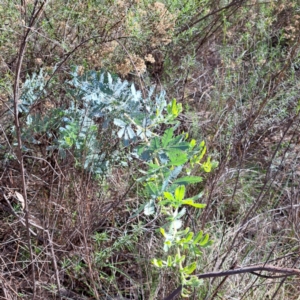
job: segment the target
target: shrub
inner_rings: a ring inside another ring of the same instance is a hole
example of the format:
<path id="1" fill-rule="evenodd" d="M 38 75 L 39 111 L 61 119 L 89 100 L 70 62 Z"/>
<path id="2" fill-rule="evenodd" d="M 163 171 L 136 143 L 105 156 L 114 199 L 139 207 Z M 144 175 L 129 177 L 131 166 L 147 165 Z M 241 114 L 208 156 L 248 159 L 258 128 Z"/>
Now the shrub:
<path id="1" fill-rule="evenodd" d="M 143 98 L 141 92 L 137 90 L 134 85 L 122 80 L 116 76 L 104 71 L 92 71 L 79 75 L 78 68 L 74 68 L 69 80 L 63 85 L 66 90 L 68 100 L 63 108 L 48 107 L 46 112 L 36 109 L 41 98 L 45 93 L 45 77 L 42 70 L 38 75 L 34 74 L 25 81 L 20 101 L 19 110 L 23 115 L 22 138 L 25 146 L 24 151 L 34 156 L 39 156 L 38 149 L 42 149 L 50 156 L 59 153 L 59 162 L 70 156 L 74 159 L 75 166 L 95 176 L 99 176 L 103 178 L 109 174 L 111 169 L 120 166 L 128 166 L 129 162 L 136 162 L 144 165 L 139 174 L 135 174 L 137 181 L 141 185 L 140 192 L 145 201 L 141 206 L 144 212 L 148 216 L 154 213 L 164 216 L 167 222 L 159 229 L 165 240 L 163 250 L 169 254 L 167 259 L 153 259 L 153 264 L 158 267 L 173 267 L 180 275 L 180 281 L 185 286 L 189 285 L 196 286 L 201 283 L 192 273 L 197 267 L 196 259 L 201 253 L 199 247 L 204 247 L 210 245 L 209 237 L 201 231 L 195 235 L 189 228 L 184 228 L 184 217 L 187 210 L 186 206 L 197 208 L 202 208 L 206 206 L 196 202 L 203 194 L 199 193 L 193 197 L 185 198 L 186 186 L 203 181 L 203 177 L 191 175 L 194 169 L 199 167 L 202 172 L 209 173 L 216 164 L 210 157 L 203 161 L 206 153 L 206 146 L 204 140 L 200 143 L 193 139 L 188 142 L 188 135 L 184 133 L 180 134 L 176 133 L 179 125 L 178 117 L 182 110 L 182 106 L 174 99 L 168 104 L 164 90 L 154 95 L 154 88 L 150 88 L 147 98 Z M 188 290 L 184 289 L 182 295 L 188 295 Z"/>

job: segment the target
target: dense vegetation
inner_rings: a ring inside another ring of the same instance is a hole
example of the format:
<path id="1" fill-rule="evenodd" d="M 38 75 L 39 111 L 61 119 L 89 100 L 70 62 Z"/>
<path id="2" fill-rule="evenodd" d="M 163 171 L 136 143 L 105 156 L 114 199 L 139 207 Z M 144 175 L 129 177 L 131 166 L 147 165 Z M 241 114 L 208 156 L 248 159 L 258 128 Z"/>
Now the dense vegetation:
<path id="1" fill-rule="evenodd" d="M 174 292 L 176 298 L 203 299 L 299 299 L 300 173 L 299 119 L 300 105 L 300 6 L 297 0 L 284 1 L 136 0 L 84 0 L 75 1 L 53 0 L 3 0 L 0 4 L 0 256 L 0 299 L 164 299 Z"/>

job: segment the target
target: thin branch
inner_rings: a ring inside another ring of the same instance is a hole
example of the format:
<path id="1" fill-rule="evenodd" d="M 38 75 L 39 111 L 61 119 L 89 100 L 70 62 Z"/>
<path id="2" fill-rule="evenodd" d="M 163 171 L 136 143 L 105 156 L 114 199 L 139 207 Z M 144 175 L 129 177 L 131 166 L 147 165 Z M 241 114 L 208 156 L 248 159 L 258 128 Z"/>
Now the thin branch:
<path id="1" fill-rule="evenodd" d="M 276 267 L 271 265 L 254 265 L 256 266 L 242 267 L 231 270 L 216 272 L 210 272 L 202 274 L 197 274 L 198 279 L 211 278 L 221 277 L 235 275 L 237 274 L 250 273 L 257 276 L 274 279 L 275 278 L 279 278 L 296 275 L 300 277 L 300 271 L 299 269 L 287 268 Z M 171 300 L 175 298 L 182 290 L 183 286 L 181 284 L 180 286 L 164 299 L 165 300 Z M 283 275 L 273 276 L 262 275 L 255 272 L 262 272 L 260 271 L 265 271 L 275 273 L 280 273 Z"/>
<path id="2" fill-rule="evenodd" d="M 285 274 L 280 276 L 282 277 L 296 275 L 300 276 L 300 270 L 297 269 L 287 268 L 276 267 L 271 265 L 254 265 L 256 266 L 244 267 L 243 267 L 231 270 L 218 272 L 212 272 L 201 274 L 196 275 L 199 279 L 203 278 L 207 278 L 220 277 L 233 275 L 245 273 L 250 273 L 260 271 L 264 271 Z M 267 278 L 271 278 L 273 277 L 269 277 Z"/>
<path id="3" fill-rule="evenodd" d="M 35 299 L 36 295 L 35 267 L 33 254 L 31 242 L 31 234 L 29 224 L 29 213 L 28 208 L 27 189 L 25 177 L 25 171 L 23 158 L 22 151 L 22 145 L 21 130 L 18 113 L 19 113 L 18 105 L 20 96 L 20 76 L 22 68 L 22 65 L 25 54 L 27 44 L 29 36 L 31 29 L 27 29 L 24 34 L 23 39 L 20 44 L 17 60 L 15 77 L 14 80 L 13 93 L 15 126 L 17 138 L 17 156 L 20 164 L 20 168 L 22 184 L 24 201 L 24 209 L 25 215 L 26 229 L 27 241 L 30 255 L 30 259 L 32 264 L 32 276 L 33 292 L 32 299 Z M 39 8 L 33 10 L 30 20 L 29 27 L 33 27 L 37 22 L 48 0 L 42 2 Z M 25 10 L 26 8 L 26 4 L 24 1 L 22 4 Z"/>
<path id="4" fill-rule="evenodd" d="M 22 156 L 24 157 L 31 158 L 33 159 L 40 160 L 46 163 L 53 171 L 56 175 L 60 176 L 62 174 L 57 173 L 56 171 L 50 163 L 45 159 L 40 157 L 25 155 Z"/>

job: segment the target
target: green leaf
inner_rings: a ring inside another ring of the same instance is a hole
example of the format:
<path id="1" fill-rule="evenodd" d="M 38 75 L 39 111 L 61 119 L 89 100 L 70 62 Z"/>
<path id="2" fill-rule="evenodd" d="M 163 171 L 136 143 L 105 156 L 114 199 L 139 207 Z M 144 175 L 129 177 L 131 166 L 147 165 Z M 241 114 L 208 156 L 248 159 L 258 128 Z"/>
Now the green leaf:
<path id="1" fill-rule="evenodd" d="M 185 239 L 186 244 L 187 243 L 193 238 L 194 234 L 193 232 L 189 232 L 186 238 Z"/>
<path id="2" fill-rule="evenodd" d="M 185 142 L 181 142 L 175 141 L 175 138 L 173 138 L 172 141 L 172 145 L 169 144 L 167 150 L 172 151 L 170 150 L 175 150 L 188 151 L 189 149 L 189 143 Z M 180 136 L 176 138 L 181 138 Z"/>
<path id="3" fill-rule="evenodd" d="M 182 298 L 189 298 L 191 293 L 188 289 L 184 288 L 182 288 L 181 294 Z"/>
<path id="4" fill-rule="evenodd" d="M 183 246 L 181 245 L 185 244 L 185 238 L 183 238 L 181 239 L 176 241 L 177 244 Z"/>
<path id="5" fill-rule="evenodd" d="M 154 137 L 151 141 L 151 145 L 150 150 L 154 151 L 159 150 L 161 146 L 160 145 L 160 141 L 158 137 Z"/>
<path id="6" fill-rule="evenodd" d="M 203 245 L 204 249 L 206 247 L 210 247 L 213 243 L 212 239 L 211 241 L 210 239 L 204 247 Z"/>
<path id="7" fill-rule="evenodd" d="M 165 148 L 169 143 L 172 139 L 174 130 L 173 128 L 170 128 L 166 130 L 162 138 L 162 147 Z"/>
<path id="8" fill-rule="evenodd" d="M 203 197 L 203 192 L 199 192 L 201 193 L 194 195 L 196 196 L 191 197 L 190 199 L 194 200 L 194 201 L 199 199 Z"/>
<path id="9" fill-rule="evenodd" d="M 212 167 L 212 169 L 214 169 L 218 167 L 219 163 L 218 161 L 214 161 L 214 159 L 211 163 Z"/>
<path id="10" fill-rule="evenodd" d="M 198 245 L 202 247 L 206 246 L 209 241 L 209 236 L 207 233 L 203 238 L 198 244 L 200 244 Z"/>
<path id="11" fill-rule="evenodd" d="M 154 178 L 154 182 L 150 182 L 150 181 L 146 183 L 145 188 L 146 192 L 149 196 L 154 198 L 160 195 L 160 190 L 155 181 L 155 180 Z"/>
<path id="12" fill-rule="evenodd" d="M 172 114 L 177 117 L 179 112 L 178 113 L 178 108 L 176 103 L 176 99 L 173 99 L 172 102 L 171 106 L 172 108 Z"/>
<path id="13" fill-rule="evenodd" d="M 183 263 L 185 260 L 185 255 L 179 256 L 181 255 L 177 254 L 175 256 L 175 264 Z"/>
<path id="14" fill-rule="evenodd" d="M 173 195 L 172 194 L 168 192 L 164 192 L 164 197 L 169 200 L 172 201 L 174 201 L 175 200 Z"/>
<path id="15" fill-rule="evenodd" d="M 66 136 L 68 137 L 65 137 L 66 144 L 70 147 L 73 145 L 73 141 L 70 137 Z"/>
<path id="16" fill-rule="evenodd" d="M 187 153 L 183 152 L 179 150 L 174 150 L 174 149 L 166 154 L 168 155 L 168 156 L 170 160 L 170 165 L 175 166 L 179 166 L 185 164 L 188 160 Z"/>
<path id="17" fill-rule="evenodd" d="M 191 184 L 201 182 L 202 182 L 203 178 L 199 176 L 187 176 L 179 178 L 172 183 L 174 184 L 184 185 Z"/>
<path id="18" fill-rule="evenodd" d="M 211 159 L 212 158 L 208 157 L 207 161 L 202 164 L 202 169 L 206 172 L 208 173 L 211 172 L 212 168 Z"/>
<path id="19" fill-rule="evenodd" d="M 201 141 L 200 145 L 199 143 L 200 151 L 205 145 L 205 141 Z"/>
<path id="20" fill-rule="evenodd" d="M 201 229 L 201 232 L 200 230 L 194 239 L 193 244 L 197 244 L 202 238 L 203 236 L 203 232 Z"/>
<path id="21" fill-rule="evenodd" d="M 160 230 L 161 234 L 165 237 L 166 237 L 166 234 L 164 228 L 161 227 Z"/>
<path id="22" fill-rule="evenodd" d="M 187 285 L 194 288 L 198 287 L 203 284 L 203 280 L 198 278 L 196 275 L 192 275 L 194 276 L 190 276 L 188 281 L 186 282 L 186 286 Z"/>
<path id="23" fill-rule="evenodd" d="M 164 246 L 164 248 L 163 248 L 166 253 L 170 248 L 172 246 L 172 242 L 170 241 L 165 241 Z"/>
<path id="24" fill-rule="evenodd" d="M 197 208 L 205 208 L 206 206 L 206 204 L 197 203 L 193 203 L 195 202 L 191 199 L 185 199 L 187 200 L 183 200 L 182 203 L 182 204 L 191 206 Z"/>
<path id="25" fill-rule="evenodd" d="M 200 162 L 201 160 L 204 156 L 206 152 L 207 148 L 206 149 L 205 143 L 203 140 L 200 144 L 200 148 L 201 152 L 198 159 L 199 159 Z"/>
<path id="26" fill-rule="evenodd" d="M 194 139 L 192 139 L 189 144 L 191 151 L 196 145 L 196 140 Z"/>
<path id="27" fill-rule="evenodd" d="M 170 267 L 174 264 L 173 263 L 172 256 L 169 255 L 167 259 L 167 266 Z"/>
<path id="28" fill-rule="evenodd" d="M 176 200 L 181 202 L 183 199 L 185 195 L 185 187 L 184 185 L 180 185 L 182 186 L 177 187 L 175 191 L 175 195 L 174 195 Z"/>
<path id="29" fill-rule="evenodd" d="M 197 267 L 197 263 L 195 262 L 193 262 L 193 263 L 189 265 L 184 268 L 183 268 L 182 272 L 183 272 L 188 275 L 189 275 L 194 272 L 194 271 Z"/>
<path id="30" fill-rule="evenodd" d="M 203 253 L 199 250 L 200 249 L 195 246 L 193 246 L 192 249 L 193 253 L 197 256 L 201 256 L 202 254 Z"/>
<path id="31" fill-rule="evenodd" d="M 150 169 L 152 169 L 157 170 L 161 168 L 158 164 L 150 163 L 148 164 Z"/>
<path id="32" fill-rule="evenodd" d="M 161 259 L 157 259 L 155 258 L 151 260 L 151 263 L 155 266 L 159 268 L 162 268 L 163 266 L 163 261 Z"/>
<path id="33" fill-rule="evenodd" d="M 178 166 L 174 168 L 166 178 L 165 176 L 165 179 L 162 184 L 162 191 L 166 190 L 166 189 L 168 185 L 172 180 L 176 179 L 178 175 L 179 175 L 183 168 L 182 164 L 181 166 Z"/>
<path id="34" fill-rule="evenodd" d="M 171 103 L 168 104 L 167 108 L 167 112 L 170 114 L 172 114 L 173 118 L 176 118 L 182 110 L 182 106 L 181 104 L 177 104 L 177 103 L 176 99 L 173 99 Z"/>

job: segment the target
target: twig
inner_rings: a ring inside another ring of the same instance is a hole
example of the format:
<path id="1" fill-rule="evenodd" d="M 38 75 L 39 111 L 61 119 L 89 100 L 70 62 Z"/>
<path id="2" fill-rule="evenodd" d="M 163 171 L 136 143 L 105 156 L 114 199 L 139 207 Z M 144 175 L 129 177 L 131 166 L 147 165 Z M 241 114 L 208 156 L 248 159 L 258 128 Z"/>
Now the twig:
<path id="1" fill-rule="evenodd" d="M 59 273 L 57 265 L 57 263 L 54 250 L 53 243 L 52 239 L 50 235 L 49 230 L 44 230 L 46 229 L 42 228 L 47 235 L 48 239 L 48 241 L 50 248 L 52 258 L 53 266 L 55 274 L 55 278 L 57 286 L 57 291 L 59 299 L 61 299 L 62 295 L 61 294 L 61 288 L 60 284 Z"/>
<path id="2" fill-rule="evenodd" d="M 41 160 L 48 164 L 49 166 L 53 171 L 56 175 L 60 176 L 60 174 L 56 172 L 56 171 L 49 162 L 45 159 L 40 157 L 25 155 L 23 155 L 23 157 L 32 158 L 32 159 Z"/>

